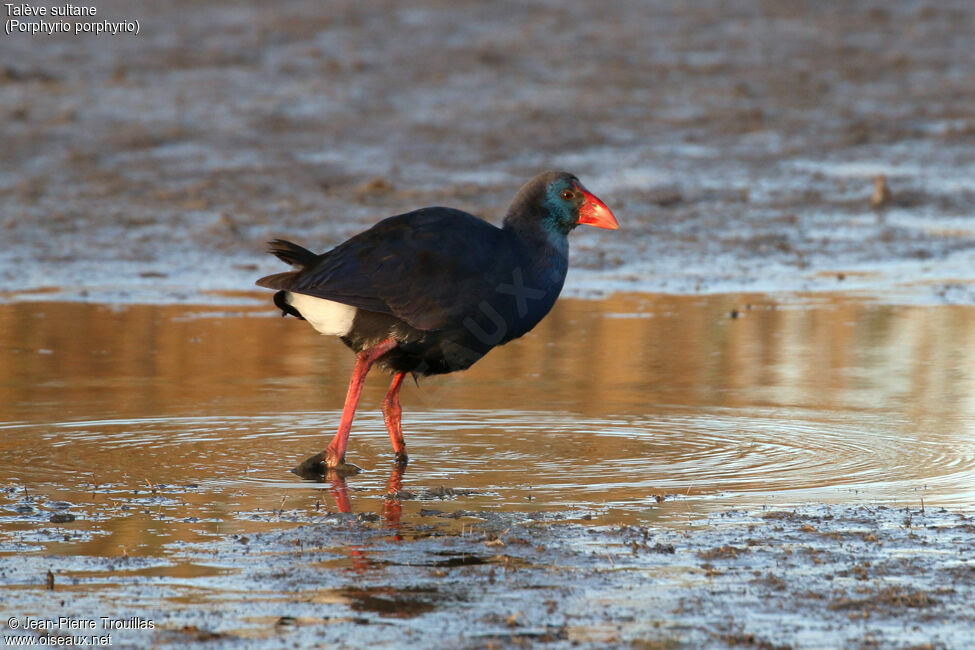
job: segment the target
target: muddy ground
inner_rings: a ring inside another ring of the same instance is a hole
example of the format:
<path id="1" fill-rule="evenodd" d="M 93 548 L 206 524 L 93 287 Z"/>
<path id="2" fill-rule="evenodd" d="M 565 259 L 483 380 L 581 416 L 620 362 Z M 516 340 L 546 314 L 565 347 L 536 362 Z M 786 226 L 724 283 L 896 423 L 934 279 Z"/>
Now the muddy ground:
<path id="1" fill-rule="evenodd" d="M 442 515 L 467 522 L 461 532 L 447 533 L 428 527 L 390 527 L 389 512 L 399 501 L 390 497 L 385 515 L 276 513 L 301 526 L 274 534 L 236 535 L 212 543 L 175 545 L 168 557 L 57 557 L 28 554 L 3 562 L 4 614 L 20 617 L 151 621 L 154 629 L 114 630 L 114 647 L 420 647 L 853 648 L 962 648 L 970 646 L 975 617 L 971 604 L 975 598 L 975 519 L 941 510 L 876 506 L 806 507 L 784 510 L 729 511 L 686 527 L 586 527 L 583 513 L 571 513 L 575 522 L 561 522 L 549 516 L 456 511 Z M 52 537 L 70 529 L 70 523 L 48 528 Z"/>
<path id="2" fill-rule="evenodd" d="M 327 3 L 99 2 L 99 18 L 142 21 L 139 36 L 46 37 L 17 34 L 0 38 L 0 229 L 0 293 L 47 289 L 47 296 L 145 302 L 199 300 L 211 289 L 240 289 L 278 266 L 261 252 L 268 237 L 284 234 L 323 249 L 388 215 L 432 204 L 450 204 L 498 221 L 519 184 L 543 168 L 571 169 L 617 212 L 622 232 L 575 235 L 569 292 L 859 290 L 890 300 L 971 303 L 975 153 L 975 62 L 970 54 L 975 8 L 966 0 L 826 3 L 722 2 L 442 2 L 400 3 L 339 0 Z M 886 174 L 892 194 L 873 207 L 874 179 Z"/>

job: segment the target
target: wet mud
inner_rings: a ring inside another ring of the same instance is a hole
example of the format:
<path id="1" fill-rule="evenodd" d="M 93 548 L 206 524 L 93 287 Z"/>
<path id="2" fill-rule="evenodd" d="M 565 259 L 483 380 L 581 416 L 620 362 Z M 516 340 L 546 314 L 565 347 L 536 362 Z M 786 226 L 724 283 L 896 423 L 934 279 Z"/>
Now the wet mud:
<path id="1" fill-rule="evenodd" d="M 967 647 L 975 621 L 971 603 L 975 596 L 975 518 L 945 510 L 862 505 L 856 506 L 809 506 L 787 510 L 730 510 L 680 526 L 600 526 L 560 522 L 558 516 L 474 511 L 464 513 L 465 529 L 454 533 L 400 528 L 395 518 L 376 521 L 355 514 L 302 517 L 300 526 L 287 531 L 225 536 L 205 543 L 175 543 L 164 558 L 125 556 L 109 558 L 26 554 L 2 566 L 6 611 L 37 617 L 65 614 L 79 619 L 104 617 L 152 619 L 155 629 L 115 631 L 113 645 L 126 647 L 277 647 L 281 644 L 335 647 L 619 647 L 676 648 Z"/>
<path id="2" fill-rule="evenodd" d="M 100 1 L 99 17 L 143 20 L 139 37 L 93 38 L 10 36 L 1 42 L 0 113 L 2 120 L 0 298 L 16 295 L 131 302 L 211 301 L 210 289 L 237 290 L 279 268 L 263 251 L 265 240 L 281 235 L 322 251 L 388 215 L 430 205 L 452 205 L 498 222 L 518 186 L 543 168 L 569 168 L 610 205 L 624 226 L 620 233 L 581 233 L 574 237 L 569 293 L 854 290 L 886 300 L 972 303 L 975 136 L 975 67 L 969 50 L 975 10 L 968 1 L 808 4 L 694 2 L 525 3 L 387 2 L 292 2 L 285 8 L 257 3 L 157 4 Z"/>

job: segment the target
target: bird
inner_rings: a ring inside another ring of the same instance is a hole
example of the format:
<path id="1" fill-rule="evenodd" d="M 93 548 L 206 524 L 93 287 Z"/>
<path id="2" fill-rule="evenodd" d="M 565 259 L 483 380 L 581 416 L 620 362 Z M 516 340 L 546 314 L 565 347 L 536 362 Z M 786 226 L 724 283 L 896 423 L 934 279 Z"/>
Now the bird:
<path id="1" fill-rule="evenodd" d="M 467 369 L 493 348 L 519 338 L 534 328 L 550 310 L 562 290 L 568 268 L 568 234 L 579 225 L 615 230 L 620 226 L 610 207 L 586 189 L 575 175 L 562 171 L 547 171 L 532 178 L 516 193 L 500 227 L 461 210 L 445 207 L 427 207 L 387 218 L 320 255 L 282 238 L 269 242 L 267 250 L 293 269 L 259 278 L 257 286 L 274 290 L 273 303 L 283 314 L 307 321 L 318 333 L 336 337 L 357 354 L 337 432 L 325 450 L 302 463 L 303 472 L 359 471 L 345 459 L 353 419 L 367 373 L 374 364 L 393 376 L 381 407 L 397 466 L 406 467 L 408 459 L 401 423 L 399 392 L 405 378 L 444 374 Z"/>

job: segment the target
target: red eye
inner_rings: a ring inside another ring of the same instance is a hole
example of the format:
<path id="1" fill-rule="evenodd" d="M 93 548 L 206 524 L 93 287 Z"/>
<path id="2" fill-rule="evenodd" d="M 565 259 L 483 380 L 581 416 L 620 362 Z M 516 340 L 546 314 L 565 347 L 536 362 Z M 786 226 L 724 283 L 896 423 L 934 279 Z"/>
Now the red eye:
<path id="1" fill-rule="evenodd" d="M 574 193 L 570 190 L 565 190 L 561 193 L 561 197 L 565 200 L 570 200 L 574 198 L 575 197 Z"/>

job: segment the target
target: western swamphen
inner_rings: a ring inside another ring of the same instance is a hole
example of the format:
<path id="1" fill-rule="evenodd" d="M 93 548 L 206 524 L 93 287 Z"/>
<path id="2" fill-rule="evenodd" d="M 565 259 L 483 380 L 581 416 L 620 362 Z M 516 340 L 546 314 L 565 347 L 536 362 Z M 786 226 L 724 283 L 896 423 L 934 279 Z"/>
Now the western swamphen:
<path id="1" fill-rule="evenodd" d="M 584 188 L 574 174 L 550 171 L 536 176 L 519 190 L 500 228 L 463 211 L 442 207 L 430 207 L 385 219 L 320 256 L 298 245 L 280 239 L 270 242 L 270 252 L 297 269 L 258 279 L 259 286 L 277 290 L 273 301 L 283 312 L 308 321 L 320 333 L 339 337 L 357 356 L 338 431 L 325 451 L 303 464 L 325 470 L 345 468 L 345 452 L 353 418 L 366 374 L 374 363 L 393 374 L 392 383 L 381 407 L 399 466 L 407 464 L 407 456 L 401 426 L 400 388 L 407 372 L 415 376 L 447 373 L 466 369 L 495 347 L 528 333 L 550 310 L 563 287 L 568 265 L 568 233 L 580 224 L 617 230 L 618 222 L 607 206 Z"/>

